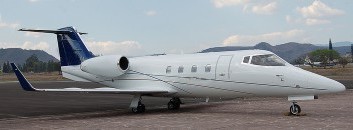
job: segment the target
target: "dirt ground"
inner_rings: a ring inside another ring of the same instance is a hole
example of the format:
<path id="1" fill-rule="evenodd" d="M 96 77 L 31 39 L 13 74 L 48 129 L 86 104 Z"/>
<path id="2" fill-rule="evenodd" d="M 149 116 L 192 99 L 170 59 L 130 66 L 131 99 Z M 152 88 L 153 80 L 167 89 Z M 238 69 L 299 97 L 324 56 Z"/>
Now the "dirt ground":
<path id="1" fill-rule="evenodd" d="M 340 67 L 342 66 L 337 66 L 330 68 L 332 67 L 327 67 L 326 69 L 317 67 L 312 68 L 307 66 L 305 67 L 301 67 L 304 69 L 312 72 L 315 73 L 328 77 L 332 79 L 339 80 L 353 80 L 353 64 L 349 64 L 351 65 L 348 65 L 344 68 Z"/>
<path id="2" fill-rule="evenodd" d="M 4 119 L 0 120 L 0 129 L 24 129 L 28 130 L 47 129 L 80 129 L 84 130 L 89 129 L 262 129 L 260 130 L 273 129 L 344 129 L 351 130 L 353 127 L 353 105 L 351 101 L 353 98 L 353 90 L 347 90 L 346 92 L 334 94 L 324 95 L 317 100 L 298 102 L 305 116 L 286 116 L 290 103 L 284 98 L 275 98 L 271 97 L 265 98 L 260 97 L 239 99 L 221 102 L 201 103 L 182 105 L 181 109 L 176 111 L 167 111 L 164 106 L 150 108 L 143 114 L 134 114 L 125 109 L 93 112 L 51 116 L 47 116 L 31 118 L 26 118 Z"/>
<path id="3" fill-rule="evenodd" d="M 59 75 L 59 72 L 52 72 L 50 73 L 24 73 L 25 77 L 30 81 L 60 81 L 69 80 L 63 77 L 61 76 L 63 75 Z M 0 82 L 9 81 L 17 81 L 17 78 L 14 73 L 6 74 L 7 73 L 3 74 L 0 74 Z"/>

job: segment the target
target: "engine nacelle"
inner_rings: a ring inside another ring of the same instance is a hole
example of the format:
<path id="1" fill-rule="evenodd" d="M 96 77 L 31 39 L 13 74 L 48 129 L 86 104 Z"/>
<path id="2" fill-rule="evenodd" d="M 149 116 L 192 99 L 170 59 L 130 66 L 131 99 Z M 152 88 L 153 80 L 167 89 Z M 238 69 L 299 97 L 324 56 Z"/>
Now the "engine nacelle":
<path id="1" fill-rule="evenodd" d="M 123 74 L 128 70 L 129 66 L 129 62 L 127 58 L 125 56 L 115 55 L 111 55 L 109 56 L 104 56 L 96 57 L 86 60 L 85 61 L 81 63 L 81 70 L 88 73 L 105 77 L 109 77 L 110 78 L 119 76 Z"/>

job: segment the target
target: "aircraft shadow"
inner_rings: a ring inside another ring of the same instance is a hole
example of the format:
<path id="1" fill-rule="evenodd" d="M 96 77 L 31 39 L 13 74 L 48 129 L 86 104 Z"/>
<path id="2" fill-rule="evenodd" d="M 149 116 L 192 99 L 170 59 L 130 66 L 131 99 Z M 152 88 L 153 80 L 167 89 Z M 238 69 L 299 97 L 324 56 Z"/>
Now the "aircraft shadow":
<path id="1" fill-rule="evenodd" d="M 165 115 L 172 114 L 188 114 L 186 113 L 195 114 L 201 114 L 203 113 L 208 114 L 213 113 L 217 114 L 238 115 L 252 115 L 257 116 L 261 115 L 264 116 L 275 115 L 279 115 L 283 116 L 283 112 L 264 111 L 260 111 L 232 110 L 223 110 L 221 109 L 217 110 L 217 108 L 219 108 L 223 106 L 229 104 L 220 104 L 216 103 L 218 104 L 195 104 L 184 106 L 182 105 L 180 109 L 176 110 L 170 110 L 166 109 L 166 106 L 162 107 L 154 108 L 147 108 L 146 112 L 138 114 L 132 113 L 129 109 L 123 110 L 122 109 L 116 110 L 111 110 L 100 112 L 94 112 L 84 113 L 72 114 L 70 115 L 57 118 L 55 119 L 66 120 L 85 119 L 106 118 L 112 117 L 127 116 L 135 116 L 148 115 L 167 114 Z"/>

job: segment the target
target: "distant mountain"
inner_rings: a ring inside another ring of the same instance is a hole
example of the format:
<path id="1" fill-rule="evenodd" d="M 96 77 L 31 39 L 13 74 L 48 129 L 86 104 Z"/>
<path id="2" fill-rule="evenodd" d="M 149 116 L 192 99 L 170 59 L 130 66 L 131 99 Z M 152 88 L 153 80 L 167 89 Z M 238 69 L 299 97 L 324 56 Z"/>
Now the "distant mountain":
<path id="1" fill-rule="evenodd" d="M 324 49 L 329 47 L 320 46 L 316 46 L 312 44 L 304 44 L 292 42 L 287 43 L 273 46 L 268 43 L 264 42 L 260 42 L 262 43 L 257 44 L 254 46 L 246 46 L 248 47 L 240 46 L 233 46 L 219 47 L 209 48 L 202 51 L 201 52 L 201 53 L 214 52 L 228 51 L 245 50 L 254 50 L 252 49 L 266 50 L 270 51 L 278 55 L 285 60 L 289 62 L 291 62 L 295 59 L 302 55 L 304 55 L 312 51 L 319 49 Z M 340 47 L 334 47 L 333 49 L 343 55 L 350 51 L 350 46 L 344 46 Z"/>
<path id="2" fill-rule="evenodd" d="M 338 42 L 332 43 L 333 47 L 337 47 L 350 46 L 353 44 L 353 42 L 345 41 L 341 42 Z M 327 44 L 315 44 L 318 46 L 327 46 Z"/>
<path id="3" fill-rule="evenodd" d="M 353 42 L 346 41 L 344 42 L 339 42 L 333 43 L 333 46 L 336 47 L 349 46 L 351 46 L 353 43 Z"/>
<path id="4" fill-rule="evenodd" d="M 2 66 L 4 62 L 8 62 L 7 61 L 22 65 L 26 60 L 27 58 L 34 54 L 37 56 L 40 61 L 47 62 L 50 60 L 52 60 L 56 62 L 60 61 L 58 60 L 54 57 L 50 55 L 46 52 L 41 50 L 25 50 L 18 48 L 8 48 L 6 49 L 0 49 L 0 66 Z"/>

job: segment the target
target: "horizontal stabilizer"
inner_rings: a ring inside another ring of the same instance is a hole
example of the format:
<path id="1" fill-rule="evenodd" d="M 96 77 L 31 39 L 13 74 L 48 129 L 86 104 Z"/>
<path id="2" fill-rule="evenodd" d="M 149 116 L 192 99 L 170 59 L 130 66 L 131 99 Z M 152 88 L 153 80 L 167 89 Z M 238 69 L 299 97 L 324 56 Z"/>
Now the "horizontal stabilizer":
<path id="1" fill-rule="evenodd" d="M 102 93 L 109 93 L 128 94 L 151 94 L 164 93 L 168 93 L 168 91 L 162 90 L 124 90 L 113 88 L 95 88 L 91 89 L 73 88 L 54 89 L 38 89 L 32 86 L 24 76 L 22 73 L 14 63 L 11 63 L 11 66 L 19 81 L 19 82 L 24 90 L 29 91 L 36 91 L 55 92 L 83 92 Z"/>
<path id="2" fill-rule="evenodd" d="M 80 35 L 84 34 L 88 34 L 87 33 L 77 32 L 77 30 L 73 27 L 65 27 L 63 28 L 51 30 L 35 29 L 19 29 L 18 31 L 34 32 L 41 33 L 46 33 L 55 34 L 57 37 L 58 46 L 60 57 L 60 65 L 63 66 L 68 66 L 79 65 L 84 61 L 91 58 L 95 57 L 92 52 L 89 51 L 84 44 L 83 40 L 81 39 Z"/>
<path id="3" fill-rule="evenodd" d="M 46 33 L 61 34 L 67 34 L 73 32 L 69 30 L 49 30 L 35 29 L 26 29 L 22 28 L 22 29 L 17 30 L 20 31 L 26 31 L 31 32 Z M 86 34 L 88 33 L 78 32 L 76 33 L 79 33 L 81 35 Z"/>

